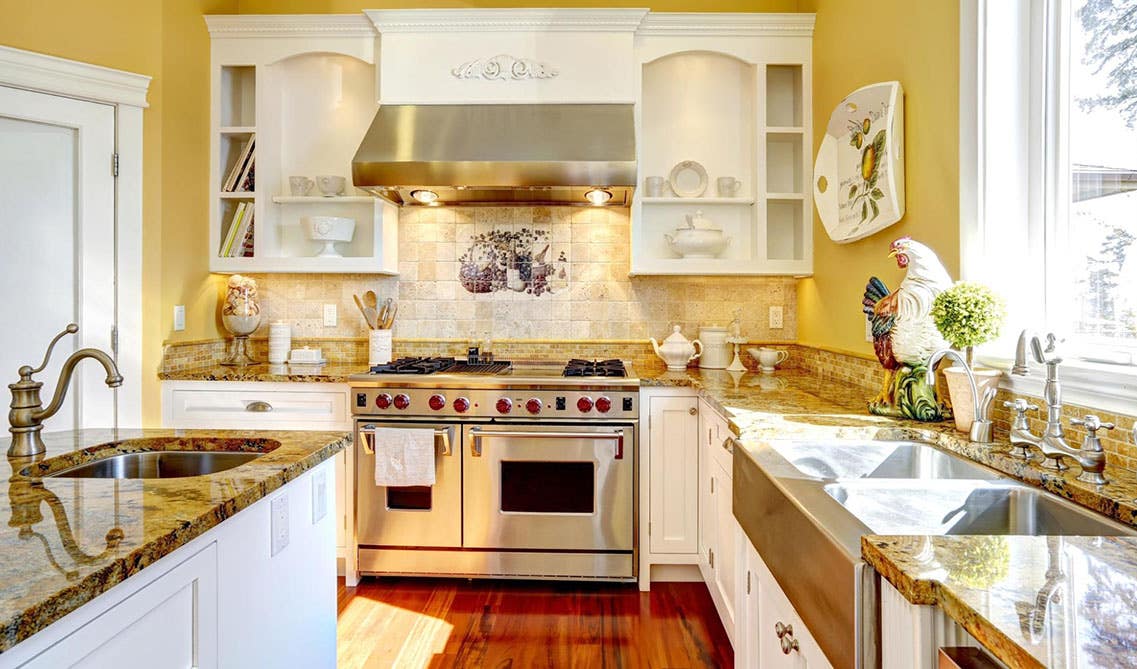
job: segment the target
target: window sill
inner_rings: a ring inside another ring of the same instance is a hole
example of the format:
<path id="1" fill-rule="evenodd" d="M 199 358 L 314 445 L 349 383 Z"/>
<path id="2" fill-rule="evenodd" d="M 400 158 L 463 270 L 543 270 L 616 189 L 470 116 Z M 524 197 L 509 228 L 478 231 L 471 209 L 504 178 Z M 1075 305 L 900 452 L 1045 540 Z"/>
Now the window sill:
<path id="1" fill-rule="evenodd" d="M 1059 372 L 1063 403 L 1075 405 L 1102 412 L 1132 416 L 1137 414 L 1137 367 L 1093 363 L 1082 360 L 1071 360 L 1059 365 Z M 999 387 L 1015 394 L 1022 394 L 1042 398 L 1045 381 L 1045 372 L 1042 366 L 1032 362 L 1027 376 L 1017 376 L 1005 373 Z M 980 360 L 984 365 L 1008 372 L 1013 362 L 1009 359 L 983 356 Z"/>

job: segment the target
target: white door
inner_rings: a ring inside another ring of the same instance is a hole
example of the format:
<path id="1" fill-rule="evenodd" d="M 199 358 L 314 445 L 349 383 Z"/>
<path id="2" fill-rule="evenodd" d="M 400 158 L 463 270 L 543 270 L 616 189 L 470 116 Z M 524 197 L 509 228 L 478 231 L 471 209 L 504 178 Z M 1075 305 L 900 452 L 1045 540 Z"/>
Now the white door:
<path id="1" fill-rule="evenodd" d="M 63 360 L 80 347 L 94 347 L 110 352 L 115 315 L 115 191 L 112 161 L 115 148 L 115 110 L 111 106 L 0 86 L 0 273 L 0 311 L 5 323 L 0 329 L 0 386 L 17 380 L 17 369 L 22 365 L 39 366 L 49 341 L 71 321 L 79 324 L 80 332 L 61 340 L 48 367 L 34 377 L 43 383 L 44 404 L 49 404 Z M 104 385 L 105 371 L 90 359 L 77 367 L 74 384 L 61 411 L 46 422 L 46 431 L 84 427 L 111 427 L 116 423 L 115 394 Z"/>

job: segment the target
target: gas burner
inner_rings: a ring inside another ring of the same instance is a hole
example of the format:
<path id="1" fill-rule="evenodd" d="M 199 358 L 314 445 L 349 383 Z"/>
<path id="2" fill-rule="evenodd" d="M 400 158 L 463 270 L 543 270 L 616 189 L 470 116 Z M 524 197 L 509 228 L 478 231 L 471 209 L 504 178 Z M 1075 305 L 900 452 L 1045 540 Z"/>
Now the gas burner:
<path id="1" fill-rule="evenodd" d="M 447 370 L 451 374 L 469 374 L 492 375 L 500 374 L 511 370 L 513 364 L 509 361 L 500 361 L 480 362 L 472 363 L 459 361 L 452 367 Z"/>
<path id="2" fill-rule="evenodd" d="M 571 377 L 597 376 L 602 377 L 626 377 L 627 373 L 623 362 L 618 359 L 612 359 L 600 361 L 593 361 L 578 359 L 572 359 L 566 364 L 562 376 Z"/>
<path id="3" fill-rule="evenodd" d="M 373 366 L 370 371 L 374 374 L 400 374 L 423 375 L 446 371 L 457 364 L 456 358 L 434 357 L 406 357 L 397 359 L 389 363 Z"/>

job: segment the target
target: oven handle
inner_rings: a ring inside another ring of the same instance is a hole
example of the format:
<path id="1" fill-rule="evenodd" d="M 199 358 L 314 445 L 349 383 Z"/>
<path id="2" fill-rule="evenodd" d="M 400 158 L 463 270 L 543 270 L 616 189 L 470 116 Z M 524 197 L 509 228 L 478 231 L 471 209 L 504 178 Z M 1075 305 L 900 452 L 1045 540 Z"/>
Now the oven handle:
<path id="1" fill-rule="evenodd" d="M 526 438 L 579 439 L 589 439 L 612 440 L 616 441 L 616 447 L 614 459 L 621 460 L 624 456 L 624 432 L 565 432 L 543 431 L 483 431 L 473 427 L 470 431 L 471 437 L 471 456 L 476 457 L 481 457 L 482 453 L 481 439 L 487 437 Z"/>
<path id="2" fill-rule="evenodd" d="M 365 453 L 372 455 L 375 453 L 374 446 L 374 439 L 377 428 L 373 426 L 364 426 L 359 428 L 359 432 L 361 436 L 361 440 Z M 450 432 L 452 428 L 434 429 L 434 437 L 442 439 L 442 445 L 441 454 L 448 456 L 454 455 L 450 440 Z"/>

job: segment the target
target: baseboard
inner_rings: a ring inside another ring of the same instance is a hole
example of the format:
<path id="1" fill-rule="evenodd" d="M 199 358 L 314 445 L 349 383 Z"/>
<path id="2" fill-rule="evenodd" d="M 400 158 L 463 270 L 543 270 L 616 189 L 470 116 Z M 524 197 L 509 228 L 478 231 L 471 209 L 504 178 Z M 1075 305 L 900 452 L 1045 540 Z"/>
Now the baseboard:
<path id="1" fill-rule="evenodd" d="M 697 565 L 685 564 L 655 564 L 651 566 L 650 579 L 653 582 L 703 582 L 704 580 Z"/>

